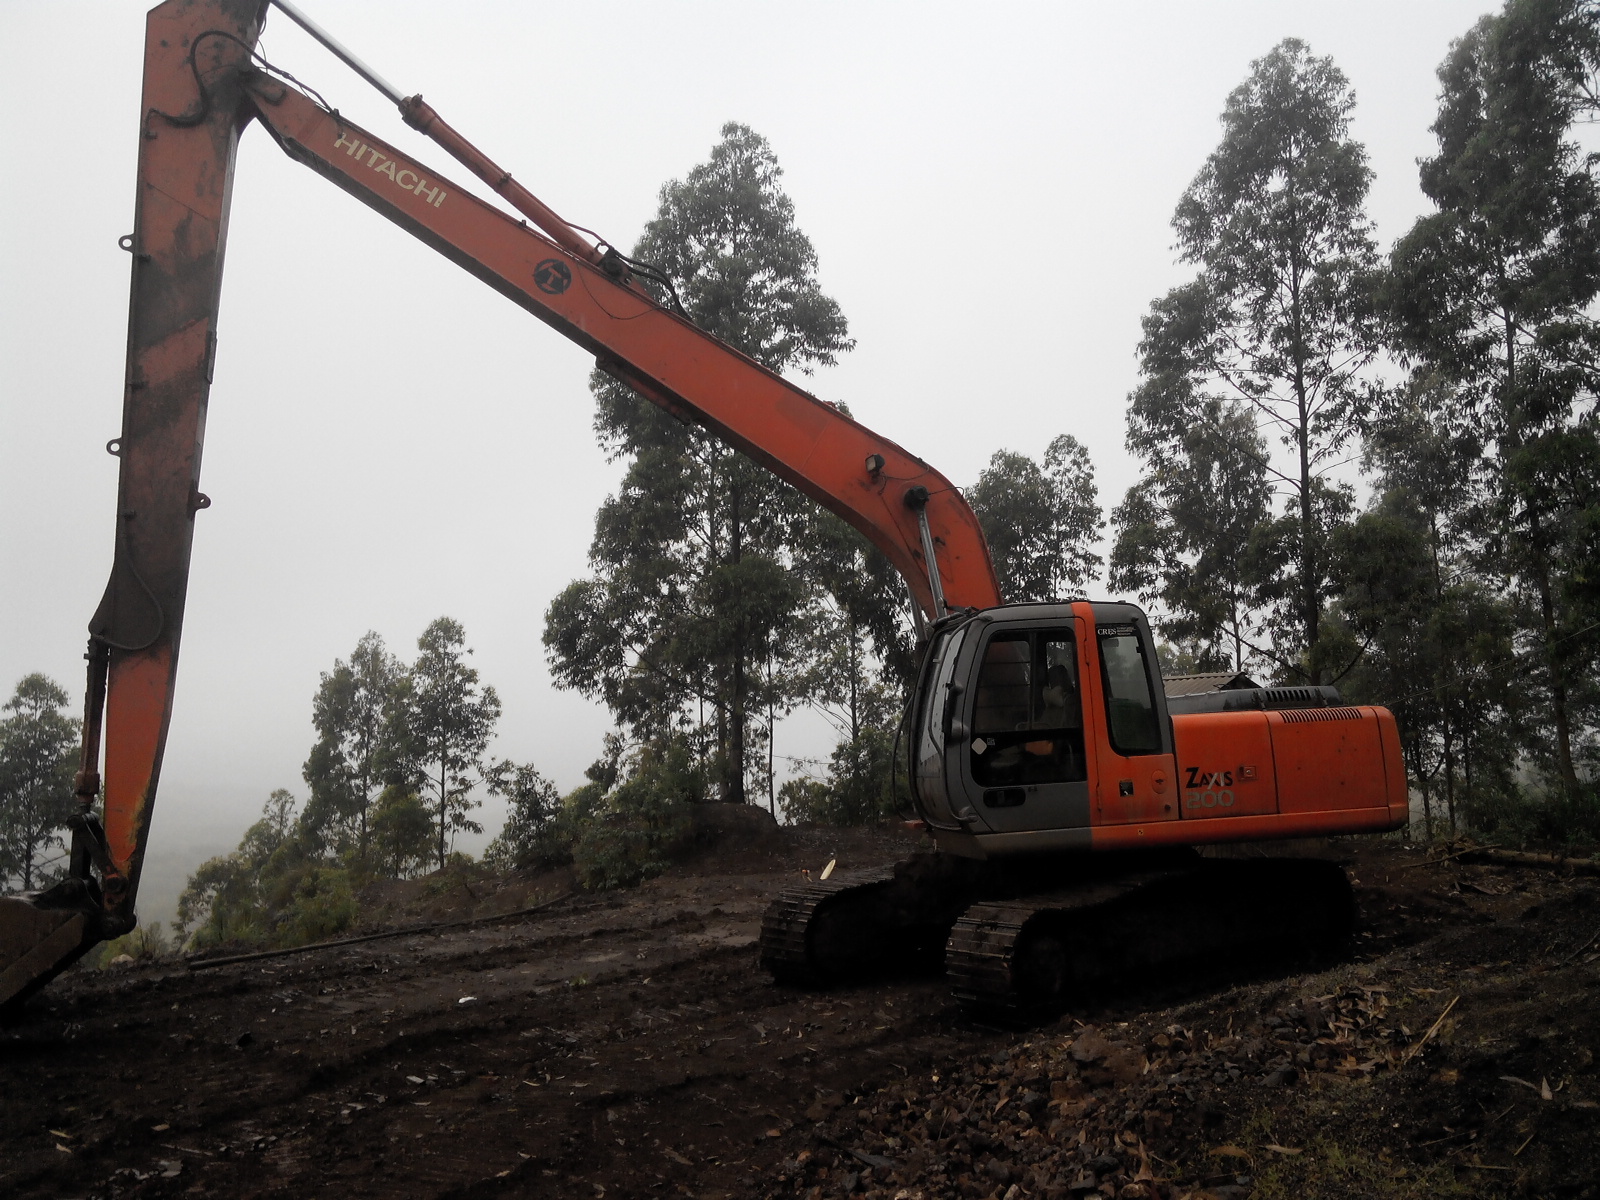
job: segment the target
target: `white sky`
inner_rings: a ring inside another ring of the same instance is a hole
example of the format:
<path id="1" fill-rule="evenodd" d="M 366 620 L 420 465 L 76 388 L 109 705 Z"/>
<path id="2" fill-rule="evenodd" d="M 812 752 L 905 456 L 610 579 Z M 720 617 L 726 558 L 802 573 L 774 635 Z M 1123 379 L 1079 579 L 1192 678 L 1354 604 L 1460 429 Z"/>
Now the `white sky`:
<path id="1" fill-rule="evenodd" d="M 705 159 L 725 120 L 743 121 L 771 140 L 827 290 L 847 314 L 859 349 L 805 385 L 967 484 L 998 447 L 1038 455 L 1055 434 L 1071 431 L 1090 448 L 1108 510 L 1135 476 L 1121 440 L 1141 313 L 1186 274 L 1173 263 L 1169 219 L 1177 198 L 1216 143 L 1222 102 L 1256 58 L 1289 35 L 1334 58 L 1358 91 L 1354 129 L 1377 171 L 1370 207 L 1385 247 L 1426 209 L 1413 164 L 1431 151 L 1437 63 L 1490 1 L 1032 3 L 714 3 L 302 0 L 308 12 L 405 93 L 421 91 L 441 114 L 558 211 L 628 247 L 654 211 L 657 188 Z M 444 612 L 464 622 L 478 667 L 506 705 L 494 753 L 535 763 L 564 789 L 577 785 L 610 723 L 601 708 L 551 687 L 539 639 L 546 604 L 585 568 L 593 512 L 619 476 L 593 443 L 585 354 L 250 131 L 239 157 L 202 485 L 214 507 L 198 515 L 180 681 L 141 909 L 166 919 L 186 875 L 204 857 L 230 849 L 275 786 L 305 794 L 301 775 L 317 678 L 370 627 L 408 658 L 424 625 Z M 129 263 L 115 239 L 131 230 L 144 6 L 134 0 L 0 0 L 0 109 L 8 113 L 0 242 L 0 689 L 40 669 L 81 697 L 84 630 L 110 570 L 116 463 L 101 447 L 119 431 Z M 261 49 L 355 119 L 459 181 L 467 174 L 402 122 L 386 102 L 277 13 Z M 830 745 L 820 721 L 798 719 L 780 730 L 779 754 L 825 754 Z"/>

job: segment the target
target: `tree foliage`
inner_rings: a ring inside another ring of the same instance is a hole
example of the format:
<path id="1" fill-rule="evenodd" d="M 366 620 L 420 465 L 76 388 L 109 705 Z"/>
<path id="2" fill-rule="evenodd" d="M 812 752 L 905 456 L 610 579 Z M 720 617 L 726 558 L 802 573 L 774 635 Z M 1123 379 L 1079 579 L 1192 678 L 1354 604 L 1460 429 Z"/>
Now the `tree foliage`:
<path id="1" fill-rule="evenodd" d="M 488 773 L 488 791 L 507 800 L 508 813 L 502 829 L 485 852 L 485 861 L 505 869 L 525 870 L 558 865 L 571 858 L 569 823 L 563 820 L 562 799 L 556 787 L 531 764 L 519 764 L 506 760 L 496 764 Z"/>
<path id="2" fill-rule="evenodd" d="M 718 437 L 678 419 L 604 374 L 595 374 L 596 431 L 609 454 L 628 463 L 622 485 L 596 514 L 590 577 L 574 581 L 547 611 L 544 642 L 556 682 L 603 701 L 636 744 L 660 743 L 652 753 L 663 763 L 686 746 L 721 800 L 743 801 L 764 767 L 770 782 L 775 718 L 839 685 L 839 658 L 824 666 L 815 655 L 819 624 L 888 656 L 899 649 L 885 614 L 897 610 L 898 587 L 860 537 Z M 852 346 L 845 317 L 816 281 L 817 256 L 781 186 L 781 170 L 767 142 L 744 125 L 728 124 L 707 161 L 661 189 L 658 211 L 632 253 L 663 271 L 692 321 L 776 371 L 807 371 L 832 363 Z M 859 684 L 870 657 L 844 655 Z"/>
<path id="3" fill-rule="evenodd" d="M 472 652 L 465 644 L 465 631 L 458 621 L 442 616 L 431 623 L 418 640 L 419 655 L 398 691 L 395 738 L 404 774 L 417 785 L 434 818 L 438 867 L 444 868 L 453 836 L 461 832 L 482 832 L 482 827 L 468 815 L 482 803 L 471 794 L 482 776 L 484 755 L 502 709 L 494 687 L 479 685 L 479 672 L 464 661 Z"/>
<path id="4" fill-rule="evenodd" d="M 372 808 L 397 764 L 395 704 L 400 700 L 405 669 L 371 630 L 360 639 L 348 662 L 336 660 L 332 671 L 323 673 L 313 704 L 313 724 L 319 735 L 302 770 L 310 791 L 304 819 L 307 825 L 332 840 L 334 850 L 353 849 L 359 858 L 369 854 Z"/>
<path id="5" fill-rule="evenodd" d="M 1566 0 L 1512 0 L 1502 13 L 1486 17 L 1453 46 L 1439 73 L 1438 154 L 1422 163 L 1422 187 L 1438 210 L 1420 220 L 1395 248 L 1388 297 L 1398 347 L 1417 367 L 1448 382 L 1446 418 L 1458 435 L 1483 446 L 1486 490 L 1477 518 L 1484 573 L 1506 580 L 1528 614 L 1525 658 L 1548 715 L 1540 741 L 1569 799 L 1578 797 L 1581 727 L 1593 727 L 1598 696 L 1592 684 L 1600 637 L 1596 632 L 1596 530 L 1600 528 L 1600 444 L 1594 422 L 1600 331 L 1591 307 L 1600 291 L 1600 193 L 1593 176 L 1594 159 L 1579 148 L 1571 126 L 1590 109 L 1597 20 L 1593 6 Z"/>
<path id="6" fill-rule="evenodd" d="M 48 882 L 58 873 L 50 869 L 48 856 L 63 847 L 63 829 L 77 807 L 73 792 L 80 724 L 66 713 L 67 693 L 43 674 L 33 673 L 19 680 L 10 699 L 0 709 L 0 788 L 0 884 L 14 880 L 25 891 Z"/>
<path id="7" fill-rule="evenodd" d="M 408 667 L 389 654 L 377 633 L 364 634 L 350 658 L 322 675 L 311 706 L 317 737 L 303 772 L 313 792 L 302 810 L 287 789 L 274 790 L 259 820 L 248 829 L 235 852 L 208 860 L 191 876 L 180 903 L 178 931 L 194 945 L 292 945 L 331 936 L 356 920 L 359 889 L 376 878 L 411 878 L 432 864 L 444 869 L 455 833 L 482 830 L 469 816 L 479 802 L 471 793 L 480 782 L 497 790 L 506 777 L 503 770 L 485 770 L 484 756 L 501 708 L 494 688 L 480 685 L 477 672 L 466 663 L 465 631 L 453 618 L 440 617 L 418 639 L 418 658 Z"/>
<path id="8" fill-rule="evenodd" d="M 1052 599 L 1081 593 L 1103 562 L 1094 549 L 1102 527 L 1102 511 L 1098 503 L 1093 468 L 1086 449 L 1069 433 L 1052 439 L 1040 463 L 1013 451 L 997 450 L 966 497 L 982 524 L 1007 601 Z"/>
<path id="9" fill-rule="evenodd" d="M 1147 464 L 1147 471 L 1111 515 L 1115 537 L 1108 576 L 1113 593 L 1134 595 L 1164 612 L 1163 632 L 1173 643 L 1191 646 L 1194 670 L 1244 670 L 1248 658 L 1257 657 L 1258 570 L 1251 543 L 1270 520 L 1271 483 L 1266 469 L 1267 448 L 1248 409 L 1240 402 L 1211 398 L 1191 404 L 1187 413 L 1142 388 L 1130 404 L 1128 444 Z"/>
<path id="10" fill-rule="evenodd" d="M 1151 304 L 1140 346 L 1141 382 L 1132 399 L 1129 444 L 1147 462 L 1146 486 L 1127 501 L 1118 529 L 1128 531 L 1120 568 L 1147 593 L 1172 592 L 1197 639 L 1215 646 L 1227 626 L 1239 658 L 1247 590 L 1270 626 L 1280 668 L 1302 680 L 1322 680 L 1329 668 L 1317 647 L 1331 584 L 1329 536 L 1349 503 L 1329 476 L 1357 432 L 1369 392 L 1367 370 L 1380 347 L 1371 296 L 1379 261 L 1364 207 L 1371 176 L 1364 149 L 1348 132 L 1355 95 L 1334 63 L 1288 38 L 1252 66 L 1249 78 L 1226 99 L 1222 140 L 1180 200 L 1173 220 L 1180 260 L 1198 267 L 1197 277 Z M 1131 552 L 1161 535 L 1163 515 L 1170 519 L 1174 489 L 1159 476 L 1174 464 L 1200 486 L 1218 467 L 1234 472 L 1244 515 L 1255 520 L 1254 580 L 1238 577 L 1240 522 L 1215 518 L 1193 531 L 1204 540 L 1187 546 L 1163 567 L 1141 566 Z M 1200 558 L 1229 559 L 1225 602 L 1197 605 L 1183 578 Z M 1286 500 L 1285 516 L 1270 528 L 1257 511 L 1265 480 Z M 1264 440 L 1277 441 L 1285 453 L 1270 459 L 1260 451 Z M 1256 430 L 1240 428 L 1242 414 Z"/>

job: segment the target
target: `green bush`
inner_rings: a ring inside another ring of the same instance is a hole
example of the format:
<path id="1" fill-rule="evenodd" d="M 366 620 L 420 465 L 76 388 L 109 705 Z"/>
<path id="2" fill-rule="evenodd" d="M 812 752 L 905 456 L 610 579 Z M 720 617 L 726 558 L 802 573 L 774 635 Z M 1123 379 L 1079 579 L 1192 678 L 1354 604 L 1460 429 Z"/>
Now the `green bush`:
<path id="1" fill-rule="evenodd" d="M 93 969 L 106 969 L 114 959 L 125 954 L 140 964 L 154 962 L 171 956 L 176 948 L 169 939 L 162 922 L 138 925 L 127 934 L 94 947 L 83 959 L 83 964 Z"/>
<path id="2" fill-rule="evenodd" d="M 314 865 L 300 875 L 294 890 L 293 899 L 277 931 L 275 940 L 282 945 L 296 945 L 332 938 L 350 927 L 356 919 L 358 908 L 346 869 Z"/>
<path id="3" fill-rule="evenodd" d="M 564 865 L 572 860 L 573 827 L 569 812 L 555 787 L 531 765 L 518 765 L 506 760 L 498 764 L 488 773 L 490 791 L 508 799 L 508 814 L 502 830 L 485 850 L 485 861 L 502 870 L 539 870 Z"/>
<path id="4" fill-rule="evenodd" d="M 572 847 L 573 862 L 580 885 L 592 891 L 632 886 L 660 874 L 687 843 L 689 832 L 689 806 L 707 794 L 704 771 L 683 738 L 671 737 L 639 747 L 632 757 L 626 778 L 609 792 L 597 781 L 578 789 L 565 800 L 566 818 L 575 832 Z"/>
<path id="5" fill-rule="evenodd" d="M 405 786 L 392 785 L 384 789 L 374 806 L 371 824 L 371 862 L 366 865 L 375 876 L 382 878 L 409 878 L 427 867 L 433 853 L 435 831 L 432 818 L 415 791 Z"/>
<path id="6" fill-rule="evenodd" d="M 1539 783 L 1477 795 L 1462 804 L 1467 829 L 1490 840 L 1511 845 L 1557 846 L 1600 845 L 1600 784 L 1585 784 L 1577 797 L 1572 797 L 1556 784 Z"/>
<path id="7" fill-rule="evenodd" d="M 791 821 L 838 826 L 856 826 L 877 823 L 893 816 L 897 808 L 891 782 L 894 729 L 863 727 L 855 739 L 841 742 L 832 755 L 828 777 L 825 781 L 802 778 L 788 780 L 779 791 L 779 800 L 786 818 Z"/>

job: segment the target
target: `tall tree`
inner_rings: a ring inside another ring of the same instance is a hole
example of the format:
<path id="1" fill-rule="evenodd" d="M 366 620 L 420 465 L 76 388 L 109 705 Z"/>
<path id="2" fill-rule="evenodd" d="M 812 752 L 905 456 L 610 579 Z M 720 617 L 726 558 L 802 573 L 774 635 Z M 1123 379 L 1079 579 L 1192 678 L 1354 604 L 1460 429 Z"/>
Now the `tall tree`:
<path id="1" fill-rule="evenodd" d="M 1288 520 L 1274 532 L 1262 562 L 1279 564 L 1275 624 L 1281 658 L 1294 661 L 1294 673 L 1317 682 L 1327 672 L 1316 647 L 1330 586 L 1326 542 L 1342 505 L 1325 479 L 1355 432 L 1367 390 L 1363 377 L 1378 348 L 1369 300 L 1377 258 L 1364 206 L 1371 176 L 1364 149 L 1348 132 L 1355 95 L 1331 59 L 1315 57 L 1303 42 L 1288 38 L 1253 64 L 1249 78 L 1226 99 L 1222 140 L 1180 200 L 1173 220 L 1180 260 L 1198 267 L 1197 277 L 1151 305 L 1140 348 L 1143 381 L 1137 396 L 1146 409 L 1170 408 L 1169 421 L 1205 421 L 1207 400 L 1244 405 L 1262 432 L 1285 447 L 1288 461 L 1268 470 L 1288 501 Z"/>
<path id="2" fill-rule="evenodd" d="M 603 699 L 623 725 L 645 740 L 687 729 L 713 766 L 722 799 L 742 802 L 753 771 L 752 730 L 779 700 L 776 674 L 765 670 L 778 631 L 793 621 L 807 594 L 793 570 L 794 545 L 808 502 L 770 473 L 698 427 L 688 426 L 598 371 L 592 380 L 598 437 L 613 458 L 628 461 L 622 487 L 597 513 L 590 578 L 574 582 L 553 602 L 546 616 L 545 643 L 557 683 Z M 781 170 L 767 142 L 744 125 L 729 123 L 707 161 L 661 189 L 658 212 L 634 248 L 634 256 L 660 268 L 692 321 L 774 370 L 808 372 L 852 347 L 843 314 L 816 282 L 816 250 L 795 223 L 792 203 L 780 186 Z"/>
<path id="3" fill-rule="evenodd" d="M 1109 582 L 1114 593 L 1132 592 L 1159 611 L 1163 636 L 1192 650 L 1195 669 L 1244 671 L 1248 660 L 1262 656 L 1252 617 L 1258 601 L 1250 543 L 1270 517 L 1271 483 L 1267 470 L 1268 450 L 1248 409 L 1240 402 L 1208 398 L 1178 406 L 1170 403 L 1160 387 L 1145 386 L 1135 393 L 1128 415 L 1128 447 L 1145 460 L 1146 472 L 1111 515 L 1115 539 L 1110 561 Z"/>
<path id="4" fill-rule="evenodd" d="M 1484 511 L 1484 567 L 1508 579 L 1526 599 L 1536 652 L 1530 658 L 1548 710 L 1546 747 L 1563 790 L 1575 800 L 1581 791 L 1576 750 L 1584 715 L 1600 701 L 1590 681 L 1600 648 L 1595 628 L 1595 530 L 1600 528 L 1600 440 L 1595 427 L 1600 368 L 1600 329 L 1591 308 L 1600 291 L 1600 196 L 1592 165 L 1571 134 L 1574 121 L 1589 112 L 1599 12 L 1584 0 L 1513 0 L 1454 44 L 1440 71 L 1439 153 L 1422 164 L 1422 186 L 1439 211 L 1420 220 L 1394 249 L 1388 293 L 1399 347 L 1423 371 L 1439 374 L 1451 383 L 1449 418 L 1480 440 L 1490 459 L 1491 490 Z"/>
<path id="5" fill-rule="evenodd" d="M 479 685 L 479 672 L 464 661 L 473 652 L 466 646 L 463 626 L 452 618 L 440 616 L 430 624 L 418 640 L 419 655 L 411 667 L 395 711 L 403 728 L 404 754 L 432 812 L 437 836 L 436 848 L 439 868 L 445 867 L 450 843 L 456 833 L 483 831 L 468 814 L 482 803 L 471 794 L 483 775 L 483 758 L 502 710 L 494 687 Z"/>
<path id="6" fill-rule="evenodd" d="M 73 787 L 79 737 L 79 723 L 64 712 L 69 698 L 63 689 L 42 674 L 34 673 L 20 679 L 10 700 L 0 707 L 7 716 L 0 720 L 0 881 L 9 876 L 18 880 L 25 891 L 33 888 L 40 879 L 41 858 L 62 844 L 61 832 L 76 809 Z"/>
<path id="7" fill-rule="evenodd" d="M 311 793 L 301 822 L 324 841 L 354 849 L 359 858 L 368 854 L 371 810 L 386 782 L 385 769 L 394 752 L 389 735 L 394 730 L 393 711 L 404 669 L 398 659 L 387 651 L 381 636 L 371 630 L 361 637 L 348 662 L 336 660 L 332 672 L 323 672 L 313 704 L 313 723 L 319 735 L 301 771 Z"/>
<path id="8" fill-rule="evenodd" d="M 1093 469 L 1086 449 L 1070 433 L 1053 438 L 1040 462 L 1013 451 L 997 450 L 966 497 L 981 521 L 1007 601 L 1043 600 L 1081 593 L 1103 561 L 1094 549 L 1103 526 Z"/>

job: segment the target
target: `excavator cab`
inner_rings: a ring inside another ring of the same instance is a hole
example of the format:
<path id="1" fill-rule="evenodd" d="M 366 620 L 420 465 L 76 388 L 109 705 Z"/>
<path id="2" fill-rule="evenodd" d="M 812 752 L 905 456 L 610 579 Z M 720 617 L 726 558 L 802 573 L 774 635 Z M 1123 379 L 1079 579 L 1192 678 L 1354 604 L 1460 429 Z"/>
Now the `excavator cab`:
<path id="1" fill-rule="evenodd" d="M 933 630 L 914 710 L 913 795 L 919 811 L 942 849 L 959 855 L 982 858 L 1050 850 L 1088 849 L 1092 825 L 1178 817 L 1169 789 L 1174 773 L 1171 727 L 1147 621 L 1135 606 L 1117 603 L 1068 602 L 1012 605 L 949 618 Z"/>

